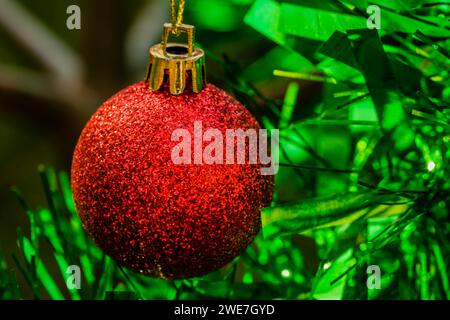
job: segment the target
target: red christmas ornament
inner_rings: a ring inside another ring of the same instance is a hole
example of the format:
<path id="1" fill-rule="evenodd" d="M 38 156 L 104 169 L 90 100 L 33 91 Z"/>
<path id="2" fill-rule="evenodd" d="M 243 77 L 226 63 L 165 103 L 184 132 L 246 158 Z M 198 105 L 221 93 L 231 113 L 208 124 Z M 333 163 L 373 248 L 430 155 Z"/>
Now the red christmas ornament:
<path id="1" fill-rule="evenodd" d="M 148 82 L 137 83 L 119 92 L 103 104 L 92 117 L 82 132 L 75 150 L 73 159 L 71 181 L 76 208 L 86 230 L 100 247 L 117 262 L 135 271 L 152 276 L 172 279 L 199 276 L 218 269 L 228 263 L 251 243 L 261 227 L 260 210 L 271 202 L 273 180 L 271 176 L 261 175 L 261 164 L 175 164 L 171 157 L 174 147 L 180 142 L 172 140 L 172 133 L 178 129 L 186 129 L 194 137 L 194 122 L 201 122 L 204 131 L 210 128 L 218 129 L 225 137 L 227 129 L 259 129 L 258 123 L 240 103 L 223 91 L 210 84 L 205 86 L 195 68 L 203 65 L 196 63 L 191 50 L 186 46 L 190 52 L 171 57 L 170 62 L 187 63 L 186 68 L 192 67 L 191 72 L 192 85 L 184 91 L 185 73 L 175 85 L 170 77 L 170 90 L 180 95 L 170 94 L 167 79 L 160 90 L 149 90 L 158 81 L 155 66 L 155 55 L 152 56 Z M 199 151 L 192 147 L 192 158 L 198 156 Z M 159 48 L 168 52 L 163 41 Z M 169 78 L 174 70 L 168 66 Z M 210 143 L 203 141 L 202 150 Z M 179 49 L 180 45 L 166 44 Z"/>

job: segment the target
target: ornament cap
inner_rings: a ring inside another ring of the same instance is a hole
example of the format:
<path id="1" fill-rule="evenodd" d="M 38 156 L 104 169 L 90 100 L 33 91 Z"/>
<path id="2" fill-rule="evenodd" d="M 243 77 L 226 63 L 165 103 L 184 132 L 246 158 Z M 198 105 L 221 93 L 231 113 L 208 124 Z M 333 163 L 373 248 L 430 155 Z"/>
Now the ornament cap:
<path id="1" fill-rule="evenodd" d="M 170 93 L 174 95 L 178 95 L 183 93 L 186 87 L 186 80 L 192 81 L 192 91 L 196 93 L 200 92 L 206 84 L 205 69 L 205 58 L 204 51 L 198 48 L 194 47 L 194 26 L 185 24 L 181 24 L 175 27 L 170 23 L 165 23 L 161 43 L 152 46 L 149 51 L 150 56 L 145 80 L 149 82 L 149 88 L 153 90 L 160 90 L 167 72 L 170 88 Z M 183 32 L 187 33 L 187 44 L 168 42 L 169 35 L 172 34 L 178 35 Z"/>

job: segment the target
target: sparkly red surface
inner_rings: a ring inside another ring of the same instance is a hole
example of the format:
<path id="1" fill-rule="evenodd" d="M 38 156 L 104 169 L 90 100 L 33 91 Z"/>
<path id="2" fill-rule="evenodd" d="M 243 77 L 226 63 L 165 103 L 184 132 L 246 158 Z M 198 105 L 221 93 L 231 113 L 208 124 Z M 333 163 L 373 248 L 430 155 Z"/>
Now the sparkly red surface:
<path id="1" fill-rule="evenodd" d="M 171 135 L 174 129 L 185 128 L 193 134 L 193 121 L 202 121 L 204 130 L 217 127 L 224 134 L 226 129 L 236 129 L 259 128 L 257 122 L 243 106 L 223 91 L 210 84 L 199 94 L 187 93 L 175 97 L 167 92 L 151 92 L 144 83 L 137 83 L 121 91 L 104 103 L 93 116 L 82 132 L 75 150 L 72 166 L 71 181 L 76 208 L 86 230 L 98 245 L 109 255 L 121 264 L 131 269 L 154 277 L 173 278 L 184 278 L 202 275 L 222 267 L 238 255 L 251 243 L 261 227 L 260 208 L 269 204 L 272 196 L 273 177 L 260 175 L 260 165 L 239 164 L 207 165 L 174 165 L 171 159 L 172 148 L 179 143 L 171 141 Z"/>

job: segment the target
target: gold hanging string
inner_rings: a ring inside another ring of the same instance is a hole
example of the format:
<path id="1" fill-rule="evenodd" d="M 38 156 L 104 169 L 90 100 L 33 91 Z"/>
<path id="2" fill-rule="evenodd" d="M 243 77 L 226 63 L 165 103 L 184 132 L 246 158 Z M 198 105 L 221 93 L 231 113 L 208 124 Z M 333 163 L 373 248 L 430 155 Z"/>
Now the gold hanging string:
<path id="1" fill-rule="evenodd" d="M 179 33 L 178 27 L 182 24 L 183 18 L 184 8 L 185 4 L 185 0 L 179 0 L 178 11 L 176 8 L 176 0 L 171 0 L 171 17 L 172 29 L 172 33 L 176 35 L 179 35 L 180 31 Z"/>

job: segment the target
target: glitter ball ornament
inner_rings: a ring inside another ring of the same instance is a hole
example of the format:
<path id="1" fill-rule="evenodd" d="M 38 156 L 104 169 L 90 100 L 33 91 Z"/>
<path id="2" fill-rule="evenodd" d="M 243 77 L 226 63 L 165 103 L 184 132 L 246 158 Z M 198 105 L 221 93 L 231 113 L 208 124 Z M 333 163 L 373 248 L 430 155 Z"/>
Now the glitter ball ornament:
<path id="1" fill-rule="evenodd" d="M 122 265 L 147 275 L 172 279 L 199 276 L 218 269 L 231 261 L 251 243 L 261 227 L 260 210 L 271 202 L 273 180 L 271 176 L 261 175 L 261 164 L 175 164 L 172 159 L 172 151 L 180 142 L 173 139 L 173 132 L 178 129 L 185 129 L 194 137 L 194 123 L 201 123 L 203 129 L 215 128 L 225 136 L 227 129 L 259 129 L 258 123 L 242 105 L 222 90 L 210 84 L 204 85 L 202 90 L 195 94 L 192 85 L 175 96 L 171 91 L 173 83 L 165 81 L 158 90 L 150 90 L 151 83 L 143 82 L 129 86 L 112 97 L 99 108 L 83 130 L 76 147 L 72 163 L 71 182 L 76 208 L 86 230 L 94 240 L 105 252 Z M 198 150 L 192 147 L 192 158 L 198 157 Z M 210 142 L 202 141 L 202 151 Z"/>

